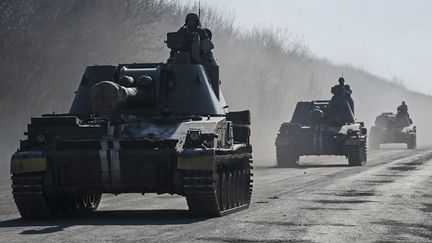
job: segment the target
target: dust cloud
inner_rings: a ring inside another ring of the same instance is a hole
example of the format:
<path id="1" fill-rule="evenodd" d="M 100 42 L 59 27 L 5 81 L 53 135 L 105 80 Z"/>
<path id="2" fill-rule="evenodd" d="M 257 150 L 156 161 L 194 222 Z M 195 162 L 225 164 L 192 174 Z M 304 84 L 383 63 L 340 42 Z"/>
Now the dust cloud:
<path id="1" fill-rule="evenodd" d="M 111 64 L 135 62 L 160 62 L 166 59 L 168 52 L 164 44 L 165 32 L 177 30 L 182 24 L 185 14 L 190 9 L 170 1 L 148 1 L 70 0 L 66 1 L 50 0 L 5 0 L 0 3 L 0 46 L 2 53 L 0 60 L 0 109 L 2 133 L 0 140 L 1 170 L 7 175 L 10 156 L 17 147 L 30 118 L 45 113 L 63 113 L 68 111 L 85 66 L 95 64 Z M 428 129 L 431 118 L 427 111 L 432 103 L 432 97 L 407 90 L 402 86 L 350 66 L 337 66 L 326 60 L 315 58 L 306 47 L 281 31 L 257 29 L 244 32 L 233 27 L 233 19 L 213 10 L 203 9 L 202 16 L 204 25 L 212 29 L 216 48 L 214 52 L 221 66 L 222 88 L 231 110 L 251 109 L 253 127 L 252 138 L 255 159 L 271 159 L 275 157 L 274 140 L 281 121 L 290 121 L 295 102 L 330 98 L 330 87 L 335 84 L 341 73 L 352 87 L 358 121 L 365 121 L 367 126 L 372 126 L 375 116 L 384 111 L 394 111 L 403 99 L 407 102 L 411 115 L 419 131 L 419 145 L 428 144 L 432 134 L 432 129 Z"/>

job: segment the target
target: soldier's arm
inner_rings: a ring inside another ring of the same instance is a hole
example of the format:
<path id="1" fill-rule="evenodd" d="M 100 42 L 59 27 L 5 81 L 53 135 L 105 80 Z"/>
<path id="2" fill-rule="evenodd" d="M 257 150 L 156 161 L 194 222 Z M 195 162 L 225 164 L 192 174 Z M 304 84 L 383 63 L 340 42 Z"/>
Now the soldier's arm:
<path id="1" fill-rule="evenodd" d="M 335 87 L 332 87 L 331 89 L 331 93 L 334 94 L 335 94 Z"/>
<path id="2" fill-rule="evenodd" d="M 206 30 L 204 29 L 199 29 L 200 40 L 201 40 L 200 46 L 201 50 L 205 53 L 210 52 L 213 48 L 214 50 L 214 45 L 208 35 Z"/>
<path id="3" fill-rule="evenodd" d="M 351 90 L 349 85 L 345 85 L 345 89 L 347 94 L 351 95 L 352 94 L 352 90 Z"/>
<path id="4" fill-rule="evenodd" d="M 205 29 L 198 29 L 198 32 L 201 40 L 203 40 L 210 39 Z"/>

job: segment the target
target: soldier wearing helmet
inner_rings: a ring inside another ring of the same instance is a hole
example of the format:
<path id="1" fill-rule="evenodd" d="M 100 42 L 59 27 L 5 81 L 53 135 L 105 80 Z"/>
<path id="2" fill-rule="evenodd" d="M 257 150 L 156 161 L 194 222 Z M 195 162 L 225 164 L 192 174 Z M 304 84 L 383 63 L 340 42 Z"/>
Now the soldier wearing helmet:
<path id="1" fill-rule="evenodd" d="M 351 91 L 350 86 L 345 84 L 345 81 L 343 77 L 340 77 L 338 81 L 339 83 L 339 85 L 336 85 L 331 88 L 331 93 L 334 95 L 351 95 L 352 93 L 352 89 Z"/>
<path id="2" fill-rule="evenodd" d="M 170 63 L 190 63 L 203 65 L 208 76 L 215 91 L 216 97 L 219 98 L 220 83 L 219 74 L 219 65 L 213 55 L 212 50 L 214 46 L 211 40 L 212 38 L 212 32 L 208 29 L 202 27 L 198 15 L 194 13 L 188 13 L 185 19 L 185 24 L 176 32 L 168 33 L 166 42 L 169 48 L 171 49 L 170 56 L 167 62 Z"/>
<path id="3" fill-rule="evenodd" d="M 350 108 L 353 114 L 354 114 L 354 102 L 351 96 L 352 92 L 352 91 L 349 85 L 345 84 L 345 81 L 343 77 L 341 77 L 338 79 L 338 83 L 340 84 L 334 86 L 331 88 L 331 92 L 333 95 L 333 97 L 342 97 L 348 101 Z"/>
<path id="4" fill-rule="evenodd" d="M 397 113 L 400 114 L 407 114 L 409 117 L 408 112 L 408 107 L 405 102 L 406 101 L 402 101 L 402 104 L 401 105 L 397 107 Z"/>
<path id="5" fill-rule="evenodd" d="M 185 19 L 185 24 L 182 28 L 188 27 L 187 28 L 191 31 L 197 31 L 200 27 L 201 29 L 201 25 L 199 17 L 194 13 L 188 13 Z"/>
<path id="6" fill-rule="evenodd" d="M 333 96 L 331 100 L 331 108 L 337 121 L 341 123 L 350 123 L 354 122 L 354 102 L 351 96 L 352 92 L 349 85 L 346 85 L 343 77 L 338 79 L 339 84 L 331 87 L 331 92 Z"/>
<path id="7" fill-rule="evenodd" d="M 401 105 L 397 107 L 397 113 L 395 119 L 395 126 L 400 128 L 408 126 L 413 123 L 409 115 L 408 111 L 408 107 L 403 100 Z"/>
<path id="8" fill-rule="evenodd" d="M 209 29 L 202 28 L 198 15 L 194 13 L 188 13 L 185 19 L 185 24 L 176 32 L 182 33 L 186 40 L 182 47 L 177 49 L 172 49 L 170 53 L 171 58 L 177 52 L 191 52 L 193 42 L 198 40 L 200 44 L 200 50 L 201 54 L 211 54 L 211 50 L 215 47 L 211 41 L 211 37 L 212 33 Z"/>

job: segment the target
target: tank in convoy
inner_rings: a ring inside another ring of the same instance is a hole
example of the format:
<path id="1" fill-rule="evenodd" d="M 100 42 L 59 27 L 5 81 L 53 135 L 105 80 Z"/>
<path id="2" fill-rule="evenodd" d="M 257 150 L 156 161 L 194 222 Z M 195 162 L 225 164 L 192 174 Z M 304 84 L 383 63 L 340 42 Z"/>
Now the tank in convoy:
<path id="1" fill-rule="evenodd" d="M 277 167 L 295 167 L 299 165 L 299 160 L 300 156 L 317 155 L 339 155 L 346 156 L 350 166 L 359 166 L 367 162 L 366 136 L 367 130 L 364 126 L 363 122 L 356 122 L 354 115 L 354 102 L 351 97 L 352 92 L 349 86 L 344 83 L 345 79 L 339 78 L 339 85 L 332 87 L 331 91 L 333 95 L 332 100 L 325 100 L 305 102 L 298 102 L 290 122 L 283 123 L 280 128 L 275 142 L 277 163 Z"/>
<path id="2" fill-rule="evenodd" d="M 387 112 L 383 113 L 376 117 L 375 125 L 371 127 L 369 137 L 369 147 L 372 149 L 379 149 L 380 144 L 393 143 L 405 143 L 408 149 L 414 149 L 417 147 L 416 136 L 416 126 L 413 125 L 413 122 L 408 112 L 408 108 L 404 101 L 397 109 L 397 113 L 395 114 L 392 112 Z"/>
<path id="3" fill-rule="evenodd" d="M 195 215 L 208 217 L 219 216 L 247 208 L 251 199 L 252 187 L 251 178 L 252 148 L 250 142 L 250 111 L 229 112 L 220 89 L 219 67 L 212 54 L 211 31 L 201 29 L 198 17 L 194 14 L 189 14 L 181 30 L 167 34 L 167 45 L 172 50 L 167 63 L 124 64 L 87 67 L 69 112 L 65 114 L 48 114 L 32 118 L 25 134 L 27 138 L 21 141 L 18 151 L 12 156 L 11 165 L 13 196 L 21 216 L 26 219 L 45 218 L 49 216 L 92 211 L 97 209 L 103 193 L 140 193 L 177 194 L 185 196 L 190 210 Z"/>

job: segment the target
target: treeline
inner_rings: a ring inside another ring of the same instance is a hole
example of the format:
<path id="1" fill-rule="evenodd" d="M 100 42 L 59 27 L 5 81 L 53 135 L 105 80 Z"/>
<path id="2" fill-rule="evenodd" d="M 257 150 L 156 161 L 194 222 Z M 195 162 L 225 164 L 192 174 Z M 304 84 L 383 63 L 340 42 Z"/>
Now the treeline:
<path id="1" fill-rule="evenodd" d="M 85 66 L 93 64 L 111 64 L 133 62 L 163 62 L 169 53 L 164 44 L 166 32 L 177 30 L 183 23 L 184 16 L 195 7 L 185 7 L 171 1 L 147 1 L 137 0 L 121 1 L 99 0 L 3 0 L 0 4 L 0 46 L 2 53 L 0 60 L 0 116 L 0 126 L 3 130 L 0 142 L 0 158 L 7 162 L 31 116 L 53 112 L 67 112 Z M 306 47 L 288 32 L 280 30 L 256 29 L 248 31 L 240 31 L 234 27 L 232 16 L 226 16 L 219 11 L 206 8 L 202 11 L 202 24 L 212 29 L 216 48 L 214 52 L 221 66 L 222 88 L 231 109 L 250 109 L 253 117 L 253 138 L 255 157 L 260 158 L 274 158 L 274 138 L 281 122 L 289 120 L 296 102 L 300 100 L 325 99 L 330 97 L 330 88 L 342 73 L 352 87 L 356 104 L 357 117 L 371 125 L 375 116 L 382 111 L 393 111 L 403 98 L 407 102 L 413 117 L 420 129 L 420 144 L 432 136 L 432 130 L 425 131 L 430 119 L 424 112 L 432 103 L 432 97 L 408 91 L 402 86 L 349 66 L 337 66 L 326 60 L 315 58 Z"/>

